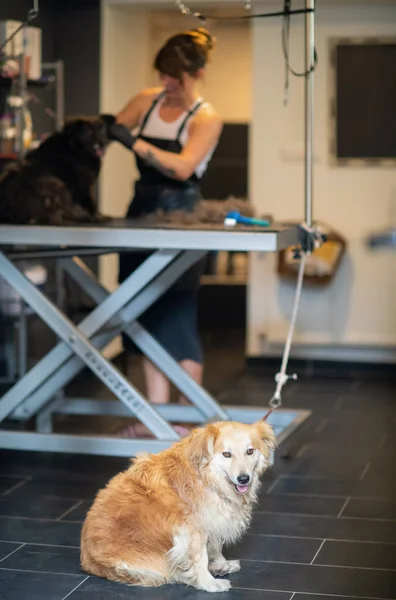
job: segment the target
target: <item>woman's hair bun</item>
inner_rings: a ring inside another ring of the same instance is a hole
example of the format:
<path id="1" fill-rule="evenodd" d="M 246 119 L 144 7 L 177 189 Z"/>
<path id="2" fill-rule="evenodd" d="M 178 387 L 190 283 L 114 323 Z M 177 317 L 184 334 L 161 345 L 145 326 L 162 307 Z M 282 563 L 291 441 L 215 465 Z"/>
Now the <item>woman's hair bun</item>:
<path id="1" fill-rule="evenodd" d="M 187 32 L 188 35 L 196 39 L 199 45 L 204 46 L 208 52 L 214 49 L 216 44 L 216 40 L 214 36 L 212 36 L 210 32 L 206 29 L 202 27 L 192 29 Z"/>

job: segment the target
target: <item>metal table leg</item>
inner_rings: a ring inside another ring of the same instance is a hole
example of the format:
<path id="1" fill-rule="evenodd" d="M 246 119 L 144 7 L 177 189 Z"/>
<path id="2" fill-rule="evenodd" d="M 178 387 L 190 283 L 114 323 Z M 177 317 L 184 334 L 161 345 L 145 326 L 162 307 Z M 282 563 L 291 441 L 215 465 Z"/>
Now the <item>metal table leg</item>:
<path id="1" fill-rule="evenodd" d="M 87 337 L 92 337 L 107 321 L 121 310 L 130 299 L 145 287 L 150 280 L 172 261 L 177 254 L 174 250 L 158 253 L 149 258 L 150 262 L 149 269 L 146 271 L 141 267 L 126 280 L 114 293 L 104 306 L 98 307 L 85 319 L 78 326 L 81 332 Z M 8 408 L 11 403 L 16 407 L 27 398 L 49 377 L 69 358 L 73 355 L 73 351 L 65 343 L 61 342 L 40 361 L 7 393 L 3 396 L 0 402 L 0 421 L 9 413 Z"/>
<path id="2" fill-rule="evenodd" d="M 122 402 L 128 406 L 133 414 L 159 439 L 168 440 L 179 440 L 178 434 L 125 378 L 117 369 L 102 356 L 74 324 L 51 303 L 4 255 L 0 252 L 0 273 L 8 282 L 49 326 L 84 362 Z M 6 404 L 2 399 L 0 406 L 0 418 L 4 418 L 15 408 L 16 402 L 11 396 Z M 103 306 L 99 306 L 98 311 L 103 310 Z M 121 290 L 121 285 L 117 292 Z"/>
<path id="3" fill-rule="evenodd" d="M 146 357 L 150 359 L 169 379 L 200 411 L 208 419 L 226 420 L 229 416 L 209 393 L 192 379 L 192 378 L 162 347 L 136 320 L 135 322 L 126 326 L 124 331 L 140 349 Z M 81 265 L 81 260 L 67 260 L 62 263 L 63 268 L 84 291 L 98 304 L 103 303 L 110 294 L 95 278 L 93 274 Z"/>
<path id="4" fill-rule="evenodd" d="M 146 286 L 137 296 L 133 298 L 122 312 L 122 320 L 118 320 L 118 325 L 111 330 L 94 336 L 90 343 L 96 348 L 103 348 L 125 329 L 128 324 L 132 322 L 150 306 L 156 301 L 159 296 L 170 286 L 190 267 L 206 253 L 199 251 L 180 255 L 167 270 L 162 272 L 151 284 Z M 42 375 L 42 371 L 38 371 L 37 375 L 39 388 L 28 397 L 12 414 L 12 418 L 25 419 L 36 414 L 56 393 L 59 389 L 63 387 L 78 374 L 85 365 L 79 357 L 71 356 L 66 362 L 59 367 L 57 371 L 45 379 Z M 40 363 L 41 365 L 49 357 L 45 357 Z M 0 408 L 2 403 L 0 399 Z"/>

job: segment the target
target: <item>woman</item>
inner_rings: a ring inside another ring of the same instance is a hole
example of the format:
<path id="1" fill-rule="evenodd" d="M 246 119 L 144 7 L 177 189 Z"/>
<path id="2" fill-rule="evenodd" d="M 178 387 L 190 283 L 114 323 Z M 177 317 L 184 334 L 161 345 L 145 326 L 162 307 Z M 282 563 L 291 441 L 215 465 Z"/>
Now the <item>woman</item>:
<path id="1" fill-rule="evenodd" d="M 146 89 L 133 98 L 117 116 L 110 129 L 110 137 L 123 143 L 135 152 L 140 178 L 135 185 L 135 194 L 127 212 L 127 219 L 162 210 L 180 209 L 191 211 L 200 200 L 200 181 L 216 146 L 222 130 L 222 121 L 212 106 L 198 94 L 197 86 L 204 76 L 207 63 L 215 42 L 207 30 L 200 28 L 172 36 L 158 52 L 153 65 L 159 74 L 162 87 Z M 197 296 L 201 268 L 194 267 L 178 281 L 138 320 L 198 383 L 202 383 L 203 367 L 203 356 L 197 328 Z M 168 403 L 170 399 L 170 382 L 148 359 L 144 358 L 143 363 L 148 399 L 153 403 Z M 119 282 L 123 281 L 148 257 L 135 253 L 125 253 L 120 256 Z M 127 349 L 131 344 L 124 338 L 124 345 Z M 137 130 L 134 136 L 129 131 Z"/>

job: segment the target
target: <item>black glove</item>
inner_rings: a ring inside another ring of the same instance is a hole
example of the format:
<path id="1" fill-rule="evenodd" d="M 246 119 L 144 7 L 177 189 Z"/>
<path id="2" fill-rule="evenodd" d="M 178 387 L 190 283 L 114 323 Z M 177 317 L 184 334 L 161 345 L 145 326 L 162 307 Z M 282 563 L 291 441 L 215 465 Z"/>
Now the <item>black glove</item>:
<path id="1" fill-rule="evenodd" d="M 117 141 L 123 145 L 130 150 L 133 150 L 133 147 L 137 139 L 137 136 L 132 135 L 130 131 L 123 125 L 116 122 L 116 118 L 112 115 L 104 114 L 99 116 L 105 124 L 107 132 L 107 136 L 109 140 Z"/>

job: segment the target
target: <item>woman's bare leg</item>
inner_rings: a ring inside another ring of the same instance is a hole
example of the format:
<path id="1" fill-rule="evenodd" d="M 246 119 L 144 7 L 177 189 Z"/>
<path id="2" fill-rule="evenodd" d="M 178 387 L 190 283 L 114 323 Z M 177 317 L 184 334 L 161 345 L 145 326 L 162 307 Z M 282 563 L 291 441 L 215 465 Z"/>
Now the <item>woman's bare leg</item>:
<path id="1" fill-rule="evenodd" d="M 148 401 L 154 404 L 168 404 L 170 401 L 170 395 L 171 387 L 168 379 L 151 361 L 144 357 L 143 360 L 143 367 L 146 391 Z M 199 384 L 202 384 L 204 365 L 188 359 L 180 362 L 180 366 Z M 147 428 L 141 423 L 137 423 L 135 426 L 125 428 L 122 433 L 123 437 L 147 436 L 148 432 Z M 185 435 L 189 433 L 189 426 L 175 425 L 176 429 L 180 435 Z M 178 401 L 185 406 L 191 404 L 182 394 Z"/>
<path id="2" fill-rule="evenodd" d="M 201 385 L 203 380 L 204 365 L 189 359 L 187 359 L 180 362 L 180 366 L 191 376 L 194 381 Z M 189 405 L 190 403 L 186 397 L 182 395 L 178 398 L 180 403 L 185 405 Z"/>
<path id="3" fill-rule="evenodd" d="M 154 404 L 166 404 L 170 402 L 170 382 L 162 372 L 148 359 L 144 356 L 143 361 L 143 368 L 145 380 L 147 399 Z"/>

